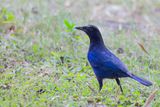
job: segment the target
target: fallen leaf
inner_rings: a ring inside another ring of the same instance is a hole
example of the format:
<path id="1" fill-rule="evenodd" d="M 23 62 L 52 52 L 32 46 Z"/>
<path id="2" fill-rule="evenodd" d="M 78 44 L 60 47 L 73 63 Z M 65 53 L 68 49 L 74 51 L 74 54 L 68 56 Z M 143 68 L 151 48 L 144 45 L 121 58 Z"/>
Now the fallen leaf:
<path id="1" fill-rule="evenodd" d="M 140 43 L 138 43 L 138 44 L 144 52 L 148 54 L 149 56 L 149 54 L 144 47 L 144 45 Z"/>
<path id="2" fill-rule="evenodd" d="M 144 107 L 151 107 L 149 106 L 151 102 L 154 98 L 156 94 L 156 92 L 159 90 L 155 89 L 149 96 L 144 105 Z"/>
<path id="3" fill-rule="evenodd" d="M 118 48 L 117 51 L 118 55 L 119 54 L 125 53 L 124 52 L 123 48 Z"/>
<path id="4" fill-rule="evenodd" d="M 92 92 L 96 92 L 90 85 L 87 81 L 87 84 L 89 85 L 87 85 Z"/>
<path id="5" fill-rule="evenodd" d="M 16 31 L 15 30 L 15 25 L 13 25 L 9 27 L 9 31 L 12 32 Z"/>

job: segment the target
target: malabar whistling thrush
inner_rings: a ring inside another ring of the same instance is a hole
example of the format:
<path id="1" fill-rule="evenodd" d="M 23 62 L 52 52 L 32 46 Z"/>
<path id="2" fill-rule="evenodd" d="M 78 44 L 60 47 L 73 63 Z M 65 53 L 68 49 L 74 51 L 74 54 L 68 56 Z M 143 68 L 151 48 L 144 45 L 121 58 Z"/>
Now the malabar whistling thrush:
<path id="1" fill-rule="evenodd" d="M 99 92 L 102 89 L 103 85 L 103 79 L 107 78 L 110 79 L 115 79 L 118 85 L 120 86 L 121 92 L 123 92 L 120 82 L 119 78 L 125 77 L 129 77 L 133 79 L 146 86 L 151 86 L 152 84 L 151 82 L 139 77 L 135 75 L 130 72 L 129 71 L 122 61 L 117 57 L 110 51 L 106 47 L 103 41 L 101 34 L 99 30 L 96 26 L 92 25 L 88 25 L 88 26 L 75 27 L 76 29 L 84 31 L 89 37 L 90 39 L 90 44 L 88 54 L 87 56 L 90 64 L 91 65 L 94 72 L 98 81 L 99 85 Z"/>

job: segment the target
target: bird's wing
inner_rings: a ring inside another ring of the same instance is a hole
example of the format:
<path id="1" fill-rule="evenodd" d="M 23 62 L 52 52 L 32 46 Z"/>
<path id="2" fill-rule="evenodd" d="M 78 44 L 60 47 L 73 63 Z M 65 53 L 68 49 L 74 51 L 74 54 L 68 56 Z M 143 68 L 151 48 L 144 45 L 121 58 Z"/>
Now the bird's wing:
<path id="1" fill-rule="evenodd" d="M 117 71 L 121 72 L 119 71 L 126 73 L 128 72 L 128 70 L 126 66 L 125 66 L 123 62 L 121 62 L 121 60 L 117 57 L 115 55 L 111 55 L 110 59 L 109 60 L 104 58 L 105 59 L 104 62 L 103 62 L 105 67 L 110 67 L 114 70 Z"/>
<path id="2" fill-rule="evenodd" d="M 122 63 L 120 59 L 110 52 L 108 51 L 103 51 L 99 54 L 94 53 L 96 52 L 91 53 L 88 55 L 88 59 L 92 66 L 92 67 L 102 69 L 100 70 L 114 72 L 115 74 L 118 73 L 127 74 L 129 73 L 127 67 Z"/>

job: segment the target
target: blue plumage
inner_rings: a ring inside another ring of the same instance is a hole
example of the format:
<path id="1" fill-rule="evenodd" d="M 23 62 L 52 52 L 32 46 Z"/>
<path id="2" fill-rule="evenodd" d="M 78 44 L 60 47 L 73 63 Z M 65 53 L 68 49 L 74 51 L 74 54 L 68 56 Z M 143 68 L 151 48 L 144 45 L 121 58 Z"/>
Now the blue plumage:
<path id="1" fill-rule="evenodd" d="M 87 56 L 90 63 L 99 83 L 99 90 L 101 90 L 103 86 L 103 80 L 104 78 L 115 79 L 117 83 L 120 87 L 121 91 L 123 92 L 120 82 L 119 78 L 125 77 L 129 77 L 137 81 L 146 86 L 148 86 L 152 85 L 152 83 L 146 80 L 136 76 L 128 71 L 127 67 L 123 64 L 119 58 L 117 57 L 105 47 L 101 34 L 97 27 L 92 25 L 88 25 L 90 26 L 77 27 L 75 28 L 83 31 L 89 36 L 90 40 L 90 45 L 89 49 L 88 54 Z"/>

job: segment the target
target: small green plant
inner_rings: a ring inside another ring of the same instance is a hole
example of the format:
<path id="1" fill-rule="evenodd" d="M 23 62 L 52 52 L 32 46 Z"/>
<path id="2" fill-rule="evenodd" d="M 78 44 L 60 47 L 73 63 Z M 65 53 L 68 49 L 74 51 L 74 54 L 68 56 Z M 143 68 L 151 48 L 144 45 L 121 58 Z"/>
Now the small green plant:
<path id="1" fill-rule="evenodd" d="M 14 21 L 15 19 L 15 14 L 14 16 L 13 12 L 10 11 L 6 9 L 8 8 L 2 8 L 0 12 L 0 22 L 3 23 L 9 23 Z"/>
<path id="2" fill-rule="evenodd" d="M 65 19 L 64 22 L 64 24 L 67 29 L 66 31 L 68 32 L 72 32 L 75 26 L 75 24 L 71 22 L 68 21 L 70 20 Z"/>

